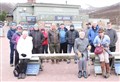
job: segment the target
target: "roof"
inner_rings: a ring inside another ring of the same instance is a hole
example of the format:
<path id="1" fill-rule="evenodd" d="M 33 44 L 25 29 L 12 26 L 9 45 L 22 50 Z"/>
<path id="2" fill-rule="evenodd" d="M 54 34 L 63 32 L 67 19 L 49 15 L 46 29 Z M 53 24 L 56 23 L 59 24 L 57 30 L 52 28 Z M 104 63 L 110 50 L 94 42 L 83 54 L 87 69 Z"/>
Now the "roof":
<path id="1" fill-rule="evenodd" d="M 78 9 L 82 6 L 78 5 L 74 5 L 66 4 L 60 4 L 46 3 L 18 3 L 17 5 L 16 3 L 15 9 L 14 7 L 13 11 L 18 7 L 33 7 L 31 6 L 36 7 L 51 7 L 64 8 L 73 8 Z"/>

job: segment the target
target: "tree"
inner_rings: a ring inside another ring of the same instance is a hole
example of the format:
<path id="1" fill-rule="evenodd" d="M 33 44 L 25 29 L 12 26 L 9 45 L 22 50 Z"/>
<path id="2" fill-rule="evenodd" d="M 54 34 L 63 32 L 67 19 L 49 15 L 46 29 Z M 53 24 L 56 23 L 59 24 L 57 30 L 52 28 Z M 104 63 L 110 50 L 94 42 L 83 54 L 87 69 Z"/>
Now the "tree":
<path id="1" fill-rule="evenodd" d="M 0 21 L 4 21 L 6 17 L 7 13 L 4 11 L 3 10 L 0 14 Z"/>

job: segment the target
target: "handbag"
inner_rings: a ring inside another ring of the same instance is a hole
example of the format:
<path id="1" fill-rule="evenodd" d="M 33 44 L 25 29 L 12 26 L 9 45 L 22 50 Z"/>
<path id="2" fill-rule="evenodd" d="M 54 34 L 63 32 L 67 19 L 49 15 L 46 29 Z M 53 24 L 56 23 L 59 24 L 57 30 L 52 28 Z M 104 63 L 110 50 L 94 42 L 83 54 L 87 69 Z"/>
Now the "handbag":
<path id="1" fill-rule="evenodd" d="M 103 47 L 101 46 L 97 46 L 94 51 L 95 54 L 98 55 L 102 53 L 103 53 Z"/>

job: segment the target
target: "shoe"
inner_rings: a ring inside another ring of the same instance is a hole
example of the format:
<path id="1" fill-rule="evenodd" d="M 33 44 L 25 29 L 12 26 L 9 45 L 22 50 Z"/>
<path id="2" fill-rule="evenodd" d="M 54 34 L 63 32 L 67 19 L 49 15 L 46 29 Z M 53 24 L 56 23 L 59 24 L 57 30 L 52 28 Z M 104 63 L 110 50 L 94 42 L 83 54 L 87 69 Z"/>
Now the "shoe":
<path id="1" fill-rule="evenodd" d="M 67 60 L 67 64 L 70 64 L 70 60 Z"/>
<path id="2" fill-rule="evenodd" d="M 81 78 L 82 76 L 82 71 L 79 71 L 78 74 L 78 78 Z"/>
<path id="3" fill-rule="evenodd" d="M 13 67 L 13 64 L 10 64 L 10 67 Z"/>
<path id="4" fill-rule="evenodd" d="M 84 71 L 83 74 L 84 78 L 87 78 L 88 76 L 86 71 Z"/>
<path id="5" fill-rule="evenodd" d="M 22 79 L 22 75 L 21 72 L 18 76 L 18 79 Z"/>
<path id="6" fill-rule="evenodd" d="M 22 73 L 22 74 L 21 78 L 24 79 L 25 79 L 26 75 L 27 74 Z"/>
<path id="7" fill-rule="evenodd" d="M 77 60 L 74 60 L 74 63 L 77 64 Z"/>
<path id="8" fill-rule="evenodd" d="M 39 71 L 43 71 L 43 68 L 40 68 Z"/>

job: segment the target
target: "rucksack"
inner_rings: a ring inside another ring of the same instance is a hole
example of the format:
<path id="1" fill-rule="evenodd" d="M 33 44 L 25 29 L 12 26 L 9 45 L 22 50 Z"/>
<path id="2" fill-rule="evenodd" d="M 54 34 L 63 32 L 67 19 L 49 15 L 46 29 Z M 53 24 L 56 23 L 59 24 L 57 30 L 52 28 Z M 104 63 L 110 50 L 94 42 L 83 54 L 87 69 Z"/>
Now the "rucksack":
<path id="1" fill-rule="evenodd" d="M 14 76 L 17 77 L 19 76 L 20 72 L 20 64 L 18 63 L 15 67 L 13 71 Z"/>

